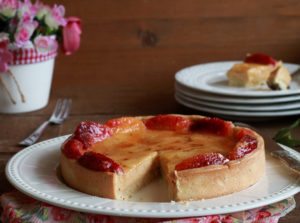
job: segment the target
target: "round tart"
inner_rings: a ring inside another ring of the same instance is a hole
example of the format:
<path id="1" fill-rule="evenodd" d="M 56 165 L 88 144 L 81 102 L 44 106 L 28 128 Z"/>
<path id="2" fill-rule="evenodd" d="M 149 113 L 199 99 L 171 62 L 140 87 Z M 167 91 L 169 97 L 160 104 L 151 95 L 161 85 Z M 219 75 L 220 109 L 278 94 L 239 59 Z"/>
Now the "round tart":
<path id="1" fill-rule="evenodd" d="M 200 116 L 165 115 L 137 117 L 124 117 L 110 120 L 104 124 L 89 122 L 80 123 L 73 135 L 63 143 L 60 163 L 63 177 L 67 184 L 76 189 L 85 193 L 102 197 L 121 200 L 127 200 L 136 192 L 156 178 L 161 176 L 167 181 L 170 200 L 181 201 L 196 200 L 216 197 L 240 191 L 249 187 L 257 182 L 264 175 L 265 163 L 264 142 L 262 137 L 252 130 L 236 126 L 230 122 L 219 119 Z"/>

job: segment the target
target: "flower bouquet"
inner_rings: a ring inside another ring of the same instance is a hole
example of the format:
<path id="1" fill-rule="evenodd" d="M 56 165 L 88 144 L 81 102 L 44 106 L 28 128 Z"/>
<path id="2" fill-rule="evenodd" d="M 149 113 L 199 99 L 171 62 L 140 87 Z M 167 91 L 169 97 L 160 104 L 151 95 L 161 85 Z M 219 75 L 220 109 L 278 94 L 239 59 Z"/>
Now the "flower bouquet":
<path id="1" fill-rule="evenodd" d="M 33 3 L 29 0 L 0 0 L 0 112 L 5 113 L 14 113 L 31 111 L 39 109 L 47 105 L 48 101 L 54 64 L 54 59 L 57 54 L 59 45 L 63 54 L 69 55 L 77 51 L 80 45 L 81 25 L 81 19 L 74 17 L 64 18 L 65 10 L 64 6 L 56 4 L 52 7 L 39 1 Z M 21 103 L 17 103 L 16 98 L 19 94 Z"/>

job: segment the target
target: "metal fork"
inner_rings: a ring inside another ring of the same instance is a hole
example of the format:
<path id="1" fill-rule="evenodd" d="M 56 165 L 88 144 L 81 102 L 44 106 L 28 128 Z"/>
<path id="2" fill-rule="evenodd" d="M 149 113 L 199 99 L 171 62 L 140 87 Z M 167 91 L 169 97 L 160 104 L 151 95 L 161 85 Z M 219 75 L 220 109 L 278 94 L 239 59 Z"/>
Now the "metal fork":
<path id="1" fill-rule="evenodd" d="M 46 128 L 50 123 L 53 124 L 61 124 L 65 121 L 68 116 L 70 112 L 72 103 L 72 99 L 58 99 L 56 106 L 50 118 L 39 126 L 32 134 L 22 141 L 20 142 L 19 143 L 20 146 L 29 146 L 35 143 L 40 137 Z"/>

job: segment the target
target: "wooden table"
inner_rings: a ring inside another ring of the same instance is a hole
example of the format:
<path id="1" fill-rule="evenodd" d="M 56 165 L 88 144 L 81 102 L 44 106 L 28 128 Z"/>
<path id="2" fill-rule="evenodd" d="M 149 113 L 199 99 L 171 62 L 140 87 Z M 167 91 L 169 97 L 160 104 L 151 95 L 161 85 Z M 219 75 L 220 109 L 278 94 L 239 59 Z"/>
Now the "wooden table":
<path id="1" fill-rule="evenodd" d="M 188 109 L 176 103 L 173 97 L 173 88 L 170 86 L 157 89 L 153 91 L 154 86 L 142 87 L 143 86 L 127 87 L 129 86 L 103 85 L 102 84 L 91 86 L 62 87 L 53 89 L 49 105 L 44 109 L 32 113 L 16 115 L 0 115 L 0 121 L 1 125 L 0 132 L 0 193 L 8 191 L 12 189 L 12 187 L 5 178 L 4 169 L 6 163 L 10 157 L 22 148 L 16 144 L 30 133 L 41 123 L 49 117 L 54 107 L 57 98 L 64 97 L 68 97 L 73 99 L 73 106 L 70 116 L 63 125 L 53 125 L 48 128 L 40 140 L 45 140 L 50 138 L 72 133 L 79 122 L 85 120 L 103 122 L 111 118 L 126 115 L 138 115 L 161 114 L 171 113 L 192 114 L 206 114 Z M 258 123 L 250 123 L 271 136 L 280 128 L 288 125 L 296 118 L 292 117 L 273 121 Z M 300 205 L 295 210 L 281 220 L 280 222 L 285 223 L 297 222 L 300 218 Z M 297 202 L 300 202 L 300 194 L 295 196 Z M 300 135 L 300 128 L 294 133 Z"/>

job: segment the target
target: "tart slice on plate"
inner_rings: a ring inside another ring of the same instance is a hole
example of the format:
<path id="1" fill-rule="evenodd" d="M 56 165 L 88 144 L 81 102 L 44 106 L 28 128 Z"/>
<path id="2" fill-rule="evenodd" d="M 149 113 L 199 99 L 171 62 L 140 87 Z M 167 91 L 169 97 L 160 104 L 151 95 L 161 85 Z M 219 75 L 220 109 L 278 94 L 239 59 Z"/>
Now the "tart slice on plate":
<path id="1" fill-rule="evenodd" d="M 61 166 L 62 175 L 68 185 L 82 192 L 102 197 L 121 200 L 128 200 L 132 195 L 158 177 L 162 176 L 167 181 L 170 200 L 181 201 L 205 199 L 233 193 L 247 188 L 256 183 L 264 173 L 265 165 L 264 142 L 261 136 L 249 129 L 235 126 L 230 122 L 219 119 L 200 116 L 165 115 L 157 116 L 135 117 L 124 117 L 110 120 L 104 124 L 89 122 L 82 122 L 71 137 L 62 145 Z"/>
<path id="2" fill-rule="evenodd" d="M 265 54 L 248 54 L 243 63 L 238 63 L 233 66 L 227 73 L 228 80 L 229 86 L 245 87 L 247 88 L 249 87 L 266 86 L 273 90 L 287 90 L 291 81 L 291 76 L 287 69 L 283 66 L 281 61 L 278 61 Z"/>

